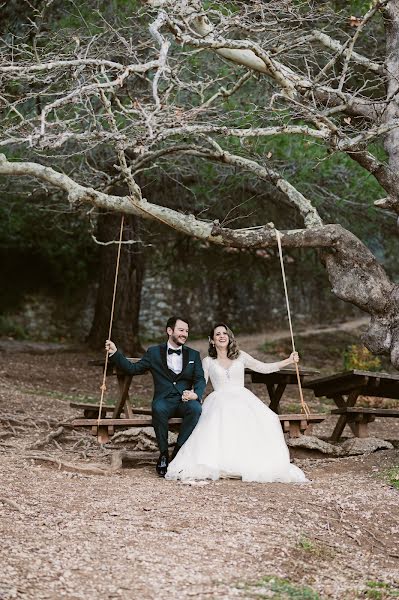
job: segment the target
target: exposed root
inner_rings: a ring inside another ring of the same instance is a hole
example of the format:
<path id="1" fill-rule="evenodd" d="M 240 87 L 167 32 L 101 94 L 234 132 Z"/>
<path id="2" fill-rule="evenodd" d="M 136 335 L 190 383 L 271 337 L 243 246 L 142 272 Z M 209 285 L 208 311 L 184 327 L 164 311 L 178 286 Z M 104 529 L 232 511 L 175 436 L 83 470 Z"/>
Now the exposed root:
<path id="1" fill-rule="evenodd" d="M 47 455 L 43 455 L 27 454 L 25 458 L 31 459 L 37 462 L 40 462 L 52 464 L 58 467 L 58 470 L 66 471 L 71 472 L 79 472 L 84 474 L 99 475 L 111 475 L 111 469 L 104 469 L 94 465 L 83 465 L 62 461 L 56 457 L 54 457 Z"/>
<path id="2" fill-rule="evenodd" d="M 43 439 L 36 442 L 32 444 L 28 447 L 28 450 L 38 449 L 43 447 L 56 438 L 60 437 L 64 432 L 64 427 L 60 426 L 57 430 L 51 432 Z"/>

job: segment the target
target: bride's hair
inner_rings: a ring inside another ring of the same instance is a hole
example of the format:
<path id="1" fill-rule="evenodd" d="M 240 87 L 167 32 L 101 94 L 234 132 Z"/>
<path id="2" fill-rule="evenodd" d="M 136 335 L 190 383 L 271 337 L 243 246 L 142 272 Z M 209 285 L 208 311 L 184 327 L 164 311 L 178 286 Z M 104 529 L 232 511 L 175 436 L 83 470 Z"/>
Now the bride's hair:
<path id="1" fill-rule="evenodd" d="M 239 354 L 239 348 L 232 331 L 225 323 L 218 323 L 213 326 L 208 339 L 209 340 L 208 355 L 213 358 L 217 358 L 217 352 L 215 346 L 212 342 L 213 342 L 214 334 L 215 330 L 219 327 L 224 327 L 226 330 L 229 339 L 229 343 L 227 349 L 227 357 L 230 359 L 234 359 L 238 358 Z"/>

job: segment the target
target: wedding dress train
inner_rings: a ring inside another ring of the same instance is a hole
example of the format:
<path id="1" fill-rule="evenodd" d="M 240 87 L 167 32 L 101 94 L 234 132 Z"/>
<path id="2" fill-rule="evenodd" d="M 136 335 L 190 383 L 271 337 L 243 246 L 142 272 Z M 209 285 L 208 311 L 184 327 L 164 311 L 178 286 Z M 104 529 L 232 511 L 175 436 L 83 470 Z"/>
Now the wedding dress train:
<path id="1" fill-rule="evenodd" d="M 206 380 L 210 377 L 214 390 L 204 401 L 202 414 L 198 423 L 191 435 L 170 464 L 165 478 L 171 480 L 209 479 L 216 480 L 222 477 L 240 477 L 243 481 L 258 482 L 308 482 L 302 470 L 290 463 L 289 455 L 278 416 L 249 390 L 244 387 L 244 372 L 246 367 L 258 372 L 267 373 L 278 371 L 277 363 L 262 363 L 242 351 L 227 370 L 215 359 L 207 357 L 202 361 Z"/>

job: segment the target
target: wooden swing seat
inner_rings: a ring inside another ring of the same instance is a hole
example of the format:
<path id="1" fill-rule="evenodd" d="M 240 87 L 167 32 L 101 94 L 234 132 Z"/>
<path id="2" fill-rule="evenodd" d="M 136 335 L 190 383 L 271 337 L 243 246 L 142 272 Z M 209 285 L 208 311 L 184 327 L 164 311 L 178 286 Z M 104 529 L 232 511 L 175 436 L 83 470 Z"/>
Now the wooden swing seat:
<path id="1" fill-rule="evenodd" d="M 151 409 L 138 409 L 132 408 L 134 414 L 136 412 L 144 416 L 135 418 L 121 418 L 103 417 L 99 420 L 96 418 L 78 418 L 64 425 L 75 428 L 86 427 L 91 427 L 93 435 L 97 436 L 99 443 L 107 443 L 116 430 L 138 427 L 148 427 L 152 426 Z M 304 434 L 307 435 L 311 434 L 312 425 L 323 422 L 327 416 L 320 414 L 305 415 L 303 412 L 298 414 L 282 414 L 278 416 L 283 429 L 284 433 L 288 433 L 289 437 L 296 438 Z M 170 418 L 168 423 L 171 430 L 178 429 L 182 422 L 182 418 Z M 98 408 L 95 414 L 98 415 Z"/>
<path id="2" fill-rule="evenodd" d="M 69 406 L 83 411 L 83 416 L 86 418 L 98 418 L 100 408 L 100 404 L 85 403 L 75 402 L 70 402 Z M 107 413 L 113 413 L 117 405 L 103 405 L 101 408 L 101 418 L 105 418 Z M 151 408 L 140 408 L 132 407 L 133 414 L 151 415 Z"/>

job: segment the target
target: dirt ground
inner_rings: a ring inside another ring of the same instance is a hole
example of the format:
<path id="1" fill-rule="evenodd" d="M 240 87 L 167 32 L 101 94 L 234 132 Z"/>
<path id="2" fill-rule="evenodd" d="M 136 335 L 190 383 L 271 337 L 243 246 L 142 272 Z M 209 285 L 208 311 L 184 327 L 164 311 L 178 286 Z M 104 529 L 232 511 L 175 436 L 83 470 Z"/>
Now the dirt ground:
<path id="1" fill-rule="evenodd" d="M 307 484 L 257 484 L 231 480 L 192 485 L 163 481 L 154 474 L 156 454 L 138 453 L 132 467 L 111 473 L 112 444 L 101 448 L 88 431 L 65 430 L 61 436 L 39 448 L 39 442 L 76 413 L 69 406 L 70 400 L 98 399 L 102 373 L 87 365 L 88 359 L 98 357 L 87 352 L 61 352 L 59 347 L 20 344 L 2 339 L 0 346 L 0 529 L 1 541 L 0 600 L 19 599 L 30 600 L 155 599 L 218 599 L 243 598 L 320 599 L 399 598 L 399 490 L 389 483 L 388 472 L 399 466 L 399 432 L 397 422 L 376 420 L 372 434 L 395 442 L 396 449 L 348 458 L 294 459 L 311 481 Z M 146 404 L 151 394 L 151 378 L 144 376 L 135 379 L 134 393 L 138 404 Z M 246 338 L 244 348 L 261 358 L 258 337 Z M 329 417 L 317 433 L 327 435 L 332 429 L 334 417 Z M 295 390 L 290 390 L 285 401 L 288 406 L 297 401 Z M 109 384 L 108 397 L 116 396 L 115 382 Z M 265 399 L 263 390 L 254 385 L 253 391 Z M 314 399 L 308 398 L 312 408 L 321 409 Z"/>

